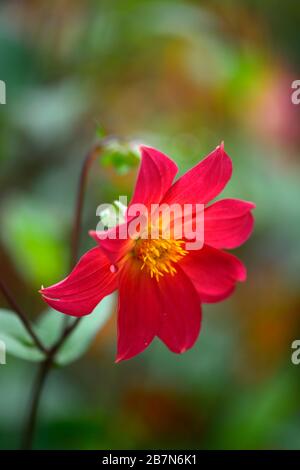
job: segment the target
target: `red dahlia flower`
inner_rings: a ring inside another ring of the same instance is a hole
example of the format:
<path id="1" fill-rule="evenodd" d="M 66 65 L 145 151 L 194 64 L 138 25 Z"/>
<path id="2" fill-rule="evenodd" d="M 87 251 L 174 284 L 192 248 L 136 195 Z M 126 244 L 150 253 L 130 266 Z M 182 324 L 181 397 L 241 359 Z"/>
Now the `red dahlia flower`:
<path id="1" fill-rule="evenodd" d="M 201 302 L 212 303 L 225 299 L 233 292 L 236 282 L 246 280 L 246 270 L 240 259 L 222 250 L 236 248 L 247 240 L 253 228 L 253 218 L 251 211 L 255 204 L 237 199 L 224 199 L 207 206 L 224 188 L 232 175 L 232 163 L 222 144 L 193 168 L 173 183 L 177 170 L 176 164 L 165 155 L 153 148 L 141 146 L 141 164 L 133 197 L 129 207 L 137 203 L 144 204 L 147 208 L 154 204 L 200 204 L 204 204 L 204 243 L 201 249 L 188 250 L 185 238 L 153 238 L 99 239 L 97 232 L 90 232 L 99 245 L 83 256 L 68 277 L 53 286 L 41 289 L 42 296 L 49 305 L 60 312 L 78 317 L 89 314 L 103 298 L 117 289 L 119 293 L 117 362 L 134 356 L 143 351 L 157 335 L 174 353 L 182 353 L 192 347 L 198 336 L 201 324 Z M 127 229 L 130 220 L 128 216 L 124 225 Z"/>

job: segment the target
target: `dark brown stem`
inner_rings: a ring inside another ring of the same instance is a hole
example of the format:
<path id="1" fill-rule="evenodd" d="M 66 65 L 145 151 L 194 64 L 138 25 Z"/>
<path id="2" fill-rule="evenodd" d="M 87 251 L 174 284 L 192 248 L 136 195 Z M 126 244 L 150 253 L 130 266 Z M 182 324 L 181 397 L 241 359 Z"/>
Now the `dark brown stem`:
<path id="1" fill-rule="evenodd" d="M 24 435 L 22 448 L 29 449 L 32 447 L 37 418 L 38 409 L 42 394 L 43 389 L 48 375 L 55 360 L 55 356 L 64 343 L 80 322 L 80 317 L 70 324 L 66 320 L 61 335 L 55 344 L 47 351 L 47 355 L 45 361 L 40 366 L 35 382 L 27 419 L 24 428 Z M 77 261 L 81 229 L 83 204 L 89 170 L 96 157 L 100 154 L 104 147 L 111 139 L 111 137 L 104 140 L 100 143 L 94 146 L 87 155 L 84 161 L 81 171 L 74 215 L 74 223 L 72 233 L 71 260 L 71 268 L 73 268 Z"/>
<path id="2" fill-rule="evenodd" d="M 84 198 L 89 170 L 93 162 L 98 155 L 101 150 L 103 144 L 96 144 L 90 151 L 86 156 L 81 171 L 76 202 L 74 217 L 74 221 L 72 233 L 71 260 L 71 268 L 73 268 L 77 261 L 78 254 L 81 229 L 82 217 L 82 213 Z"/>
<path id="3" fill-rule="evenodd" d="M 60 338 L 49 351 L 47 358 L 40 364 L 37 376 L 34 384 L 29 408 L 29 412 L 25 422 L 23 435 L 22 450 L 28 450 L 32 448 L 34 434 L 36 426 L 39 405 L 46 380 L 55 359 L 56 354 L 65 341 L 76 327 L 79 322 L 80 318 L 77 318 L 73 323 L 66 328 L 63 334 Z"/>
<path id="4" fill-rule="evenodd" d="M 81 320 L 81 317 L 78 317 L 74 322 L 68 325 L 67 325 L 58 341 L 55 343 L 50 352 L 54 355 L 55 355 L 66 340 L 77 326 Z"/>
<path id="5" fill-rule="evenodd" d="M 115 140 L 115 137 L 110 136 L 105 138 L 100 142 L 93 147 L 86 156 L 81 171 L 75 208 L 73 229 L 72 232 L 71 264 L 71 268 L 73 268 L 77 261 L 78 254 L 82 220 L 82 212 L 85 192 L 87 184 L 88 174 L 92 164 L 96 158 L 102 152 L 104 147 L 111 141 Z"/>
<path id="6" fill-rule="evenodd" d="M 71 251 L 70 268 L 73 269 L 77 261 L 78 256 L 82 219 L 82 214 L 84 198 L 85 191 L 87 184 L 89 170 L 93 162 L 97 156 L 101 148 L 101 144 L 96 144 L 89 152 L 86 156 L 83 163 L 80 175 L 76 200 L 73 223 L 71 239 Z M 69 317 L 65 316 L 62 329 L 62 336 L 64 335 L 64 331 L 69 327 Z"/>
<path id="7" fill-rule="evenodd" d="M 28 450 L 32 448 L 35 429 L 37 420 L 38 410 L 44 386 L 49 373 L 55 359 L 55 355 L 75 328 L 79 322 L 80 318 L 77 318 L 74 322 L 65 329 L 63 334 L 60 338 L 49 351 L 45 360 L 40 364 L 32 392 L 28 415 L 26 419 L 23 433 L 22 450 Z"/>
<path id="8" fill-rule="evenodd" d="M 48 356 L 45 361 L 40 364 L 36 378 L 34 383 L 32 392 L 30 400 L 29 411 L 28 415 L 26 418 L 23 434 L 22 446 L 20 447 L 24 450 L 28 450 L 32 448 L 33 441 L 36 424 L 39 405 L 42 392 L 45 383 L 47 378 L 48 373 L 52 365 L 52 356 Z"/>
<path id="9" fill-rule="evenodd" d="M 99 156 L 105 146 L 111 141 L 116 138 L 109 136 L 93 147 L 87 154 L 83 163 L 80 175 L 77 195 L 74 214 L 71 242 L 71 257 L 70 266 L 72 270 L 77 262 L 78 255 L 82 221 L 82 217 L 84 198 L 90 168 L 97 156 Z M 62 336 L 64 335 L 64 331 L 69 328 L 69 318 L 67 315 L 63 324 Z M 79 322 L 79 318 L 74 322 L 76 326 Z"/>
<path id="10" fill-rule="evenodd" d="M 12 295 L 2 280 L 0 280 L 0 288 L 4 296 L 9 304 L 15 312 L 21 321 L 34 342 L 38 348 L 39 349 L 46 355 L 48 351 L 39 339 L 33 329 L 31 324 L 29 320 L 25 314 L 17 303 Z"/>

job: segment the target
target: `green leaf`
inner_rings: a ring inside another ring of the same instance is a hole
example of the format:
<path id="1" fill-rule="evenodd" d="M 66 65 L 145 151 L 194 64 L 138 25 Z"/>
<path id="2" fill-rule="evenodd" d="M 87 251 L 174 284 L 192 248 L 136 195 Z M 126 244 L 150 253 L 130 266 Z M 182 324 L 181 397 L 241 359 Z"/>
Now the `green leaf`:
<path id="1" fill-rule="evenodd" d="M 41 361 L 44 357 L 43 353 L 40 352 L 35 345 L 31 337 L 18 317 L 14 312 L 6 309 L 0 309 L 0 340 L 5 343 L 7 353 L 19 358 L 31 361 Z"/>
<path id="2" fill-rule="evenodd" d="M 65 365 L 76 360 L 86 352 L 95 336 L 107 320 L 113 309 L 114 300 L 114 295 L 112 294 L 102 300 L 100 303 L 89 316 L 83 317 L 81 321 L 57 353 L 55 363 L 58 365 Z M 0 340 L 4 342 L 7 353 L 22 359 L 35 362 L 43 360 L 45 356 L 36 346 L 31 337 L 16 314 L 6 309 L 0 309 Z M 40 318 L 35 326 L 35 330 L 41 341 L 47 347 L 51 347 L 58 339 L 63 330 L 66 316 L 52 309 L 48 309 Z M 75 321 L 70 318 L 69 321 Z"/>
<path id="3" fill-rule="evenodd" d="M 140 162 L 140 158 L 135 145 L 131 143 L 122 143 L 114 141 L 108 144 L 104 152 L 100 161 L 103 166 L 106 167 L 112 166 L 119 174 L 125 174 L 134 168 L 136 168 Z"/>
<path id="4" fill-rule="evenodd" d="M 113 294 L 103 299 L 90 315 L 83 317 L 81 321 L 58 352 L 56 356 L 56 365 L 65 365 L 76 360 L 84 354 L 88 349 L 92 341 L 100 329 L 105 323 L 111 313 L 112 313 L 114 301 L 114 296 Z M 42 316 L 37 325 L 37 333 L 46 346 L 51 346 L 57 339 L 61 333 L 64 323 L 65 315 L 62 314 L 52 309 L 48 309 Z M 74 321 L 73 319 L 69 319 L 69 321 Z"/>
<path id="5" fill-rule="evenodd" d="M 96 135 L 99 139 L 103 139 L 106 135 L 106 131 L 104 127 L 101 123 L 97 122 L 96 121 L 97 126 L 96 124 Z"/>

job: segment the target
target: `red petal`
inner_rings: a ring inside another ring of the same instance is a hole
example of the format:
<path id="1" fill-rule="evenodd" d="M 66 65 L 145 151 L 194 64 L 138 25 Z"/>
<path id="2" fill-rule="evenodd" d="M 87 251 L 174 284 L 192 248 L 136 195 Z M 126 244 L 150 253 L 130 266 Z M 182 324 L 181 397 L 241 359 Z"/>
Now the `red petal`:
<path id="1" fill-rule="evenodd" d="M 119 297 L 118 320 L 118 341 L 116 362 L 131 358 L 146 349 L 152 341 L 158 330 L 158 326 L 160 306 L 156 280 L 150 278 L 150 276 L 132 263 L 128 263 L 120 270 L 119 279 Z"/>
<path id="2" fill-rule="evenodd" d="M 158 333 L 159 338 L 165 343 L 170 350 L 176 353 L 182 353 L 191 348 L 194 344 L 199 335 L 201 324 L 201 306 L 199 297 L 192 283 L 180 268 L 176 266 L 177 272 L 174 276 L 166 275 L 159 280 L 158 284 L 160 295 L 160 306 L 161 316 L 160 325 Z"/>
<path id="3" fill-rule="evenodd" d="M 165 275 L 158 282 L 142 271 L 132 263 L 125 265 L 120 272 L 119 279 L 118 344 L 118 350 L 116 362 L 131 358 L 146 349 L 156 335 L 174 352 L 181 353 L 192 347 L 199 334 L 201 321 L 201 307 L 198 294 L 190 281 L 180 268 L 175 276 Z"/>
<path id="4" fill-rule="evenodd" d="M 137 180 L 133 196 L 130 205 L 135 204 L 144 204 L 149 207 L 150 203 L 159 203 L 171 185 L 178 170 L 177 165 L 168 157 L 159 151 L 153 148 L 145 146 L 141 146 L 141 163 Z"/>
<path id="5" fill-rule="evenodd" d="M 237 281 L 244 281 L 246 278 L 246 269 L 240 260 L 231 254 L 224 252 L 208 246 L 204 246 L 201 250 L 192 251 L 180 261 L 180 266 L 190 278 L 194 285 L 200 297 L 203 302 L 216 302 L 222 300 L 230 295 L 233 291 Z"/>
<path id="6" fill-rule="evenodd" d="M 206 158 L 182 176 L 169 190 L 163 200 L 164 203 L 176 203 L 183 204 L 187 203 L 192 204 L 200 203 L 205 204 L 217 196 L 223 189 L 231 177 L 232 171 L 232 165 L 231 160 L 224 150 L 223 143 L 210 154 Z"/>
<path id="7" fill-rule="evenodd" d="M 252 203 L 236 199 L 223 199 L 213 204 L 209 207 L 205 209 L 204 220 L 205 232 L 205 243 L 216 248 L 221 248 L 230 249 L 238 247 L 246 241 L 252 233 L 254 222 L 253 215 L 249 212 L 256 206 Z"/>
<path id="8" fill-rule="evenodd" d="M 112 273 L 110 269 L 111 264 L 100 248 L 96 247 L 87 252 L 79 261 L 69 276 L 55 285 L 40 290 L 44 300 L 53 308 L 65 314 L 76 316 L 82 316 L 91 313 L 101 300 L 117 288 L 116 274 Z"/>

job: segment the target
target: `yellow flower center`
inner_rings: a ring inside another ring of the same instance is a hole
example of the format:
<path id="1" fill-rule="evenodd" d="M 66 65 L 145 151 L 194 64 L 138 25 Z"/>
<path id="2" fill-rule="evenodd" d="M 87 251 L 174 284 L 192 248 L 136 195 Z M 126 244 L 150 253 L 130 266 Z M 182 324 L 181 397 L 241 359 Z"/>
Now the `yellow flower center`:
<path id="1" fill-rule="evenodd" d="M 157 281 L 166 273 L 173 275 L 177 272 L 174 265 L 188 253 L 183 247 L 185 242 L 181 240 L 165 239 L 138 239 L 136 242 L 134 251 L 136 256 L 141 262 L 141 270 L 146 270 L 150 275 L 152 279 L 154 276 Z"/>

